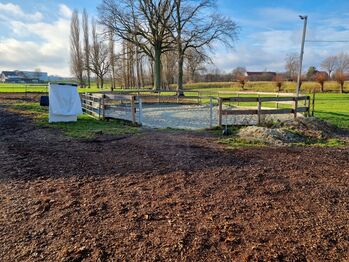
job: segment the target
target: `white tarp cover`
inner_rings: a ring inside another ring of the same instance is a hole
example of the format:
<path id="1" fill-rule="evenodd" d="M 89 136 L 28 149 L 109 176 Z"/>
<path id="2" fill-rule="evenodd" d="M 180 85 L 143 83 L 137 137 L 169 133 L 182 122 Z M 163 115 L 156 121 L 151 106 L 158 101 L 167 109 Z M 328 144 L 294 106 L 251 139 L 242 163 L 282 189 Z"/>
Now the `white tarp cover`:
<path id="1" fill-rule="evenodd" d="M 71 85 L 49 84 L 49 122 L 72 122 L 77 121 L 77 115 L 82 114 L 82 109 L 80 97 L 77 90 L 76 86 Z"/>

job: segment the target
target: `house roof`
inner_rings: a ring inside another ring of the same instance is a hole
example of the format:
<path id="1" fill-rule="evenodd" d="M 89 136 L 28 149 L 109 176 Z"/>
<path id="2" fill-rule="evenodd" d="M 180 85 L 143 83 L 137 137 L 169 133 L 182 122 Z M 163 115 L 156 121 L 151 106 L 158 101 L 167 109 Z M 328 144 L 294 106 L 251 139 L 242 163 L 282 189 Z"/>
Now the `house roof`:
<path id="1" fill-rule="evenodd" d="M 264 72 L 245 72 L 249 75 L 260 75 L 269 74 L 276 75 L 276 72 L 268 72 L 262 71 Z"/>
<path id="2" fill-rule="evenodd" d="M 12 71 L 3 71 L 2 74 L 7 77 L 11 76 L 16 77 L 14 76 L 18 76 L 16 72 Z"/>

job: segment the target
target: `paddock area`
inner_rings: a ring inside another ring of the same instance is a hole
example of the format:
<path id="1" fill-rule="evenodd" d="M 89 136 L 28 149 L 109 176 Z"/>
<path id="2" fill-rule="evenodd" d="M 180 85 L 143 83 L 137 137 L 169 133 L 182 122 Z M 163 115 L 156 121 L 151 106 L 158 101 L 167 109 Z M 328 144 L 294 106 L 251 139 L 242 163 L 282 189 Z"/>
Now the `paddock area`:
<path id="1" fill-rule="evenodd" d="M 310 96 L 303 96 L 297 97 L 291 94 L 280 94 L 274 93 L 254 94 L 249 93 L 242 97 L 241 93 L 227 94 L 223 97 L 201 96 L 183 96 L 185 97 L 158 95 L 142 95 L 138 93 L 137 95 L 129 94 L 129 95 L 109 93 L 88 93 L 82 94 L 82 103 L 85 112 L 100 119 L 111 118 L 127 120 L 141 125 L 145 127 L 158 128 L 191 129 L 204 129 L 226 125 L 260 125 L 267 122 L 283 121 L 299 117 L 309 116 L 311 109 L 311 102 L 314 104 Z"/>

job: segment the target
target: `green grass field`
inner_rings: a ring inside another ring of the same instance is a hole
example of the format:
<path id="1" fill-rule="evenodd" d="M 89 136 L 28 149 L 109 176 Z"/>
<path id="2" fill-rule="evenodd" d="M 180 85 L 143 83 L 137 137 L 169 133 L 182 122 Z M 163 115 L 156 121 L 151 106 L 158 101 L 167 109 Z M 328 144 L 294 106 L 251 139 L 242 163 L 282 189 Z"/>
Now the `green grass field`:
<path id="1" fill-rule="evenodd" d="M 16 84 L 0 83 L 0 93 L 21 93 L 30 92 L 47 93 L 48 91 L 48 86 L 45 84 L 27 84 L 29 85 L 23 84 Z M 97 92 L 102 90 L 97 88 L 96 84 L 94 84 L 90 86 L 92 87 L 90 88 L 78 88 L 79 92 Z M 109 91 L 110 90 L 110 86 L 106 85 L 103 90 L 105 91 Z"/>
<path id="2" fill-rule="evenodd" d="M 325 90 L 332 92 L 321 93 L 316 93 L 315 116 L 322 118 L 341 128 L 349 128 L 349 93 L 344 94 L 334 93 L 333 92 L 338 92 L 338 85 L 335 81 L 330 81 L 325 84 Z M 239 83 L 229 83 L 201 83 L 187 84 L 185 95 L 190 96 L 197 96 L 199 92 L 204 92 L 201 94 L 207 96 L 211 95 L 216 96 L 218 91 L 240 91 L 241 89 L 238 84 Z M 47 92 L 47 86 L 39 85 L 8 84 L 5 83 L 0 83 L 0 92 Z M 245 88 L 246 91 L 260 91 L 275 92 L 275 85 L 271 82 L 248 82 Z M 319 85 L 314 82 L 305 82 L 302 86 L 302 91 L 305 95 L 309 93 L 315 88 L 319 89 Z M 294 92 L 295 88 L 295 83 L 288 82 L 283 85 L 282 92 Z M 91 88 L 79 88 L 79 92 L 95 92 L 100 91 L 94 83 Z M 175 92 L 168 92 L 163 95 L 175 95 Z M 349 83 L 346 83 L 345 89 L 349 92 Z M 109 92 L 110 88 L 107 84 L 104 90 Z M 202 102 L 207 103 L 209 99 L 202 99 Z M 272 104 L 266 104 L 265 106 L 271 107 L 275 106 Z M 115 91 L 130 91 L 128 90 L 124 90 L 118 89 Z M 223 96 L 230 96 L 228 95 L 220 95 Z"/>
<path id="3" fill-rule="evenodd" d="M 51 127 L 60 129 L 65 135 L 72 137 L 87 139 L 91 139 L 95 137 L 98 133 L 116 135 L 134 134 L 139 131 L 139 127 L 134 126 L 130 123 L 125 121 L 119 120 L 100 121 L 89 116 L 85 115 L 78 116 L 78 121 L 73 123 L 48 123 L 48 107 L 41 107 L 38 103 L 34 102 L 16 102 L 14 103 L 9 103 L 5 105 L 9 109 L 22 114 L 26 115 L 30 115 L 34 120 L 36 124 L 43 126 Z"/>
<path id="4" fill-rule="evenodd" d="M 240 91 L 242 90 L 238 82 L 234 82 L 207 82 L 203 83 L 196 83 L 186 84 L 185 87 L 186 90 L 199 91 Z M 13 92 L 47 92 L 47 85 L 43 84 L 22 84 L 0 83 L 0 93 Z M 276 90 L 275 84 L 272 82 L 247 82 L 244 88 L 245 91 L 275 92 Z M 315 82 L 304 82 L 302 85 L 302 92 L 309 92 L 314 89 L 320 90 L 319 84 Z M 330 92 L 339 92 L 339 87 L 336 81 L 332 81 L 326 82 L 324 87 L 325 91 Z M 281 92 L 294 92 L 296 86 L 296 82 L 284 82 L 282 88 Z M 97 88 L 96 83 L 92 83 L 90 88 L 79 88 L 79 92 L 97 92 L 102 90 Z M 106 83 L 102 91 L 110 91 L 110 83 Z M 349 82 L 346 82 L 344 88 L 345 90 L 349 92 Z M 175 85 L 172 85 L 171 88 L 175 89 Z M 119 88 L 115 90 L 123 91 Z"/>

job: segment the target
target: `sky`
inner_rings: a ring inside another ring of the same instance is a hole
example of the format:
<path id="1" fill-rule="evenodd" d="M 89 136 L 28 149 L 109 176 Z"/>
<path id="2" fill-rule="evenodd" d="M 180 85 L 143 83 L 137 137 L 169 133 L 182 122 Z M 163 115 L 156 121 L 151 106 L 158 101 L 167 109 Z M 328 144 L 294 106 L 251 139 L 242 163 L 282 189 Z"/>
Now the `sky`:
<path id="1" fill-rule="evenodd" d="M 285 63 L 285 58 L 288 54 L 299 53 L 303 26 L 303 22 L 298 15 L 309 15 L 308 23 L 307 40 L 334 41 L 349 41 L 349 0 L 224 0 L 217 0 L 217 11 L 230 18 L 239 25 L 239 33 L 233 49 L 229 49 L 217 43 L 211 55 L 215 66 L 222 71 L 228 72 L 239 66 L 245 67 L 250 71 L 284 71 Z M 69 61 L 69 44 L 70 22 L 72 10 L 76 9 L 81 12 L 85 8 L 91 16 L 97 16 L 96 8 L 102 0 L 57 0 L 13 0 L 7 1 L 0 0 L 0 71 L 7 70 L 34 70 L 39 67 L 42 71 L 46 71 L 51 75 L 70 76 Z M 343 52 L 349 51 L 349 43 L 341 42 L 307 42 L 305 46 L 304 63 L 304 70 L 310 66 L 318 67 L 322 60 L 328 56 Z"/>

